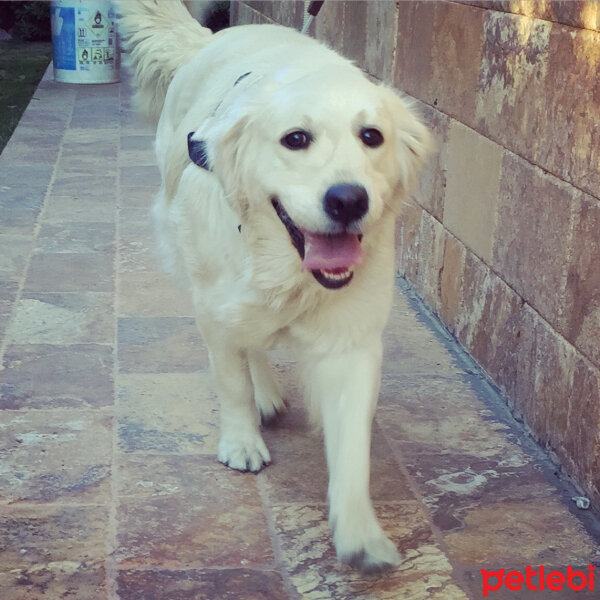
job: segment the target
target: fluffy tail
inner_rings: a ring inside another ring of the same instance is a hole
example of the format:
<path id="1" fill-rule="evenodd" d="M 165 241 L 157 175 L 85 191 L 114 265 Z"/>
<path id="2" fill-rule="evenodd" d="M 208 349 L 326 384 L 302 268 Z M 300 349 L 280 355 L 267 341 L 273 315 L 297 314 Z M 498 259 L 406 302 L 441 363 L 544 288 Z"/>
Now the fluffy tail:
<path id="1" fill-rule="evenodd" d="M 129 52 L 136 91 L 134 99 L 138 108 L 156 123 L 161 113 L 168 87 L 178 68 L 193 58 L 200 49 L 210 42 L 212 32 L 193 19 L 183 4 L 178 0 L 129 0 L 116 3 L 120 14 L 119 29 L 124 48 Z"/>

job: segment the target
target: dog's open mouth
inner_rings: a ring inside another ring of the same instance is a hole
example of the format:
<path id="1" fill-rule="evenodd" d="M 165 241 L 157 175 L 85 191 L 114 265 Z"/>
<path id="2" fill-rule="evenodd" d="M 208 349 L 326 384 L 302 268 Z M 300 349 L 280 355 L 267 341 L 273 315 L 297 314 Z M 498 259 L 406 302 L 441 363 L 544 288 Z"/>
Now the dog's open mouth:
<path id="1" fill-rule="evenodd" d="M 348 284 L 353 278 L 355 266 L 359 266 L 364 261 L 364 255 L 361 245 L 362 234 L 347 232 L 332 234 L 315 233 L 300 229 L 293 221 L 277 198 L 272 198 L 272 204 L 279 218 L 286 228 L 293 244 L 303 262 L 303 268 L 311 271 L 317 282 L 327 289 L 339 289 Z"/>

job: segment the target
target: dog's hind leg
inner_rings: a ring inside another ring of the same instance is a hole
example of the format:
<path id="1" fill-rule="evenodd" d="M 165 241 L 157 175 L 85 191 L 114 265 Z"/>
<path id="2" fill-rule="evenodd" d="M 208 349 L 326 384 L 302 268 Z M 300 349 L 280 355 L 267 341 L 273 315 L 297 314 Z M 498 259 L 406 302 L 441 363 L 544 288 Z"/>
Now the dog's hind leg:
<path id="1" fill-rule="evenodd" d="M 254 402 L 254 395 L 247 354 L 245 350 L 223 341 L 222 337 L 204 335 L 210 350 L 211 362 L 218 389 L 220 402 L 220 419 L 221 429 L 218 447 L 218 460 L 235 470 L 257 472 L 270 462 L 270 455 L 259 430 L 260 418 Z"/>
<path id="2" fill-rule="evenodd" d="M 365 571 L 380 570 L 400 563 L 400 556 L 394 545 L 385 535 L 376 518 L 369 493 L 371 428 L 380 382 L 382 348 L 379 340 L 366 347 L 337 354 L 322 356 L 305 365 L 305 372 L 310 400 L 315 408 L 320 407 L 329 471 L 329 518 L 333 531 L 338 558 Z"/>
<path id="3" fill-rule="evenodd" d="M 278 382 L 275 378 L 273 371 L 264 352 L 257 350 L 248 350 L 248 360 L 252 381 L 254 385 L 254 399 L 263 424 L 268 425 L 274 423 L 285 410 L 285 404 L 282 398 L 282 393 Z"/>

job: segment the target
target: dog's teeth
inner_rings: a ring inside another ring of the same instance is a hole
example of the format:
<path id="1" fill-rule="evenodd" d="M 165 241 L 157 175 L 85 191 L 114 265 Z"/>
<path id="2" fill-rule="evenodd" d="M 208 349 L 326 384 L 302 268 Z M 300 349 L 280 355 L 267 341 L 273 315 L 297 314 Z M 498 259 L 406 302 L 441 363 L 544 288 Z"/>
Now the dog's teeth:
<path id="1" fill-rule="evenodd" d="M 331 272 L 324 270 L 320 271 L 322 275 L 326 278 L 330 280 L 339 281 L 344 280 L 351 276 L 352 272 L 352 268 L 342 272 L 336 273 Z"/>

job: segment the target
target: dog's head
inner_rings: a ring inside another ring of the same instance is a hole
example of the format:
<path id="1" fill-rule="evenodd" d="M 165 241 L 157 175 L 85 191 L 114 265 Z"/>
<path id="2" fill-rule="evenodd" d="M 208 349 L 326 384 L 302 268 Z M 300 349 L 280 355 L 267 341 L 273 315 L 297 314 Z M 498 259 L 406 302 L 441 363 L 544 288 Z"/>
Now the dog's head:
<path id="1" fill-rule="evenodd" d="M 397 211 L 404 196 L 412 185 L 419 167 L 426 155 L 429 142 L 428 132 L 407 103 L 388 88 L 371 83 L 357 70 L 335 68 L 288 81 L 247 81 L 245 93 L 233 94 L 230 101 L 190 137 L 190 155 L 199 166 L 212 170 L 219 177 L 227 195 L 236 200 L 242 221 L 245 215 L 256 213 L 267 219 L 279 219 L 279 227 L 285 227 L 305 269 L 311 271 L 319 283 L 327 288 L 341 288 L 351 281 L 354 269 L 363 261 L 362 238 L 384 214 Z"/>

